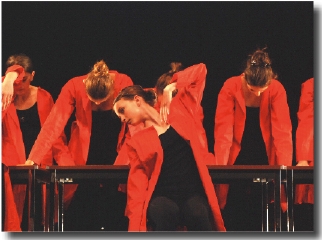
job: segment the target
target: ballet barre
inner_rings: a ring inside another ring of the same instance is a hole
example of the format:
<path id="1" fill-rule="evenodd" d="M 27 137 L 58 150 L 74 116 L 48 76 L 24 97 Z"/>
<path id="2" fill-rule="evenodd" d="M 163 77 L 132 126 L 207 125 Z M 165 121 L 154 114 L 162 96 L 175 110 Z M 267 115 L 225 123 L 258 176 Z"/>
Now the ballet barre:
<path id="1" fill-rule="evenodd" d="M 280 205 L 281 199 L 281 185 L 285 179 L 285 174 L 283 174 L 286 168 L 285 166 L 244 165 L 208 165 L 209 172 L 214 184 L 222 184 L 237 183 L 244 180 L 252 181 L 262 185 L 262 231 L 269 231 L 268 212 L 268 201 L 269 203 L 268 184 L 274 184 L 273 198 L 274 214 L 274 231 L 281 231 L 281 209 Z"/>
<path id="2" fill-rule="evenodd" d="M 58 198 L 58 208 L 55 213 L 58 214 L 58 222 L 57 231 L 64 231 L 64 219 L 63 194 L 65 184 L 76 184 L 89 181 L 94 182 L 104 181 L 107 180 L 119 183 L 126 183 L 129 169 L 128 166 L 100 165 L 87 165 L 83 166 L 64 167 L 56 166 L 51 166 L 46 169 L 50 175 L 49 193 L 51 193 L 48 203 L 55 201 L 55 197 Z M 282 179 L 281 172 L 286 168 L 283 166 L 244 166 L 238 165 L 226 166 L 210 165 L 208 169 L 214 184 L 225 183 L 230 183 L 237 182 L 241 180 L 248 180 L 257 181 L 262 184 L 265 184 L 269 182 L 278 183 L 280 184 L 274 184 L 274 231 L 280 231 L 281 221 L 280 207 L 281 185 Z M 50 204 L 49 214 L 47 214 L 50 225 L 45 227 L 48 231 L 53 231 L 55 227 L 54 216 L 54 204 Z M 267 211 L 263 208 L 263 231 L 268 231 Z M 58 196 L 54 194 L 55 192 L 55 187 L 58 187 Z M 263 201 L 268 201 L 267 198 L 263 197 Z"/>
<path id="3" fill-rule="evenodd" d="M 35 184 L 46 184 L 47 191 L 46 201 L 45 222 L 44 231 L 64 231 L 63 219 L 64 213 L 63 199 L 64 188 L 65 184 L 78 184 L 84 182 L 93 182 L 110 181 L 121 184 L 127 182 L 129 167 L 121 165 L 86 165 L 82 166 L 48 166 L 45 168 L 40 168 L 36 166 L 13 166 L 9 167 L 10 176 L 13 184 L 22 183 L 27 184 L 28 196 L 28 206 L 30 206 L 28 213 L 28 230 L 33 231 L 33 226 L 35 206 L 40 200 L 36 199 L 34 189 Z M 242 180 L 251 180 L 265 186 L 266 190 L 262 192 L 263 208 L 262 231 L 269 231 L 268 220 L 268 213 L 266 208 L 268 201 L 267 187 L 269 183 L 273 185 L 274 199 L 274 231 L 281 231 L 281 208 L 280 208 L 282 185 L 285 185 L 287 200 L 287 231 L 294 231 L 293 207 L 294 197 L 294 190 L 295 184 L 306 183 L 313 183 L 313 171 L 314 167 L 276 166 L 250 165 L 208 165 L 208 169 L 211 177 L 214 184 L 227 184 L 241 181 Z M 55 227 L 55 215 L 58 215 L 58 221 Z M 58 206 L 56 209 L 54 201 L 58 201 Z"/>
<path id="4" fill-rule="evenodd" d="M 64 208 L 63 204 L 64 192 L 64 188 L 65 184 L 77 184 L 87 182 L 103 182 L 126 183 L 128 175 L 129 169 L 128 165 L 85 165 L 81 166 L 47 166 L 46 169 L 38 169 L 42 173 L 37 175 L 37 180 L 46 184 L 47 192 L 47 206 L 45 216 L 45 231 L 55 231 L 55 214 L 58 215 L 57 231 L 64 231 Z M 55 213 L 55 201 L 58 201 L 58 208 Z"/>

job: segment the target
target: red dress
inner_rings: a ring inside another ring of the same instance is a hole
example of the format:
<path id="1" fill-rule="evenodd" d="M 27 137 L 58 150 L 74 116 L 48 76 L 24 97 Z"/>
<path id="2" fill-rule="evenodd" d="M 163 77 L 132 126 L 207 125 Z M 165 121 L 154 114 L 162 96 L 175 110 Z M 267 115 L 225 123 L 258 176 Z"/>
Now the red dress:
<path id="1" fill-rule="evenodd" d="M 296 161 L 307 160 L 310 166 L 314 166 L 314 79 L 312 78 L 304 82 L 301 87 L 301 95 L 299 105 L 299 109 L 297 114 L 298 118 L 298 125 L 296 133 Z M 295 195 L 295 204 L 307 203 L 314 204 L 314 184 L 300 184 L 296 186 Z"/>
<path id="2" fill-rule="evenodd" d="M 218 102 L 215 116 L 214 139 L 215 137 L 214 149 L 217 165 L 234 165 L 241 148 L 241 142 L 245 126 L 246 114 L 246 110 L 245 99 L 243 95 L 241 75 L 229 78 L 224 84 L 218 96 Z M 293 147 L 292 138 L 292 127 L 287 100 L 286 92 L 282 84 L 276 80 L 272 80 L 271 84 L 262 94 L 262 98 L 260 104 L 260 126 L 267 153 L 269 165 L 279 165 L 292 166 Z M 220 184 L 216 186 L 220 206 L 223 210 L 226 204 L 229 186 L 228 184 Z M 286 202 L 285 194 L 282 192 L 284 206 Z"/>
<path id="3" fill-rule="evenodd" d="M 190 142 L 197 165 L 198 170 L 214 217 L 214 229 L 221 231 L 226 231 L 224 225 L 213 184 L 206 165 L 205 161 L 214 161 L 214 155 L 204 149 L 200 141 L 198 131 L 191 131 L 199 124 L 200 120 L 197 113 L 200 109 L 200 104 L 204 87 L 205 78 L 207 70 L 205 65 L 201 63 L 190 67 L 173 75 L 173 81 L 177 81 L 178 94 L 173 99 L 170 106 L 170 113 L 168 117 L 169 124 L 185 139 Z M 127 184 L 127 201 L 126 214 L 129 219 L 129 231 L 147 231 L 147 208 L 159 176 L 163 160 L 163 150 L 157 132 L 153 126 L 142 130 L 138 133 L 134 135 L 128 143 L 128 152 L 130 159 L 130 170 Z"/>

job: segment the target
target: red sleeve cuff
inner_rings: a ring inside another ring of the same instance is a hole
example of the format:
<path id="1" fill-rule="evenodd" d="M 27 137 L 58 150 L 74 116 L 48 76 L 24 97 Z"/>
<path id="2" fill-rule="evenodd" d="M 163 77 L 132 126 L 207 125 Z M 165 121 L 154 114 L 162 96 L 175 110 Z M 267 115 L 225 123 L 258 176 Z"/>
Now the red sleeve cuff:
<path id="1" fill-rule="evenodd" d="M 18 76 L 16 80 L 15 79 L 15 83 L 19 83 L 23 78 L 25 76 L 25 72 L 23 67 L 19 65 L 15 65 L 8 67 L 8 68 L 5 74 L 10 73 L 8 72 L 12 72 L 14 71 L 18 73 Z"/>

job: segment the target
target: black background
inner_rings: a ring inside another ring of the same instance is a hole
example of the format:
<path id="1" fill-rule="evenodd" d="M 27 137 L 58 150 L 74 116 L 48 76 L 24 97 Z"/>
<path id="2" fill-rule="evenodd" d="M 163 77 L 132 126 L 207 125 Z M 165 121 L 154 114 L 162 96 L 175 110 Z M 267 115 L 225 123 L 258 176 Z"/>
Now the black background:
<path id="1" fill-rule="evenodd" d="M 36 72 L 33 85 L 40 86 L 50 92 L 55 100 L 62 87 L 70 78 L 88 73 L 96 61 L 103 59 L 111 69 L 129 75 L 135 84 L 139 84 L 145 87 L 153 87 L 158 77 L 169 69 L 170 61 L 181 61 L 185 67 L 201 62 L 205 63 L 208 70 L 206 86 L 202 103 L 205 115 L 204 125 L 208 136 L 209 150 L 213 152 L 213 140 L 214 117 L 219 90 L 226 79 L 242 72 L 244 61 L 253 50 L 267 46 L 272 60 L 272 64 L 287 92 L 293 126 L 293 139 L 297 123 L 296 115 L 299 100 L 301 83 L 313 76 L 314 19 L 316 12 L 312 2 L 278 2 L 152 2 L 2 2 L 2 76 L 5 71 L 5 62 L 10 55 L 22 52 L 30 56 L 34 63 Z"/>

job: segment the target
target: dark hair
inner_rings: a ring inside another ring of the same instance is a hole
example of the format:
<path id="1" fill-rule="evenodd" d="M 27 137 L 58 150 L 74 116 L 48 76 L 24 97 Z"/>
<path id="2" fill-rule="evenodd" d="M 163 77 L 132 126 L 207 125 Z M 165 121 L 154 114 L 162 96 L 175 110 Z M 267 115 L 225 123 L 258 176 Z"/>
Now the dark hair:
<path id="1" fill-rule="evenodd" d="M 88 75 L 84 82 L 85 84 L 86 91 L 89 96 L 94 99 L 102 99 L 108 96 L 108 95 L 113 88 L 113 83 L 114 83 L 109 73 L 109 69 L 105 62 L 102 60 L 96 63 L 88 74 Z"/>
<path id="2" fill-rule="evenodd" d="M 163 94 L 163 91 L 166 86 L 169 85 L 170 82 L 172 78 L 175 73 L 180 71 L 184 68 L 183 67 L 182 63 L 178 62 L 173 62 L 170 64 L 171 70 L 161 75 L 158 79 L 155 86 L 156 92 L 158 95 Z"/>
<path id="3" fill-rule="evenodd" d="M 123 88 L 115 99 L 113 103 L 113 105 L 118 101 L 122 99 L 122 98 L 128 100 L 133 100 L 135 95 L 142 97 L 146 103 L 153 107 L 155 105 L 157 98 L 156 94 L 154 90 L 150 88 L 144 89 L 139 85 L 134 85 L 130 86 Z"/>
<path id="4" fill-rule="evenodd" d="M 271 60 L 269 57 L 267 51 L 266 53 L 266 48 L 262 48 L 264 49 L 259 49 L 252 53 L 249 57 L 246 64 L 246 69 L 244 70 L 245 78 L 247 83 L 252 86 L 263 87 L 268 86 L 273 78 L 277 78 L 277 76 L 273 71 L 271 65 Z"/>
<path id="5" fill-rule="evenodd" d="M 12 55 L 8 58 L 6 62 L 6 66 L 7 68 L 14 65 L 19 65 L 23 67 L 25 71 L 26 72 L 31 73 L 34 71 L 33 66 L 32 60 L 28 56 L 23 53 L 19 53 L 21 54 L 16 54 Z"/>

